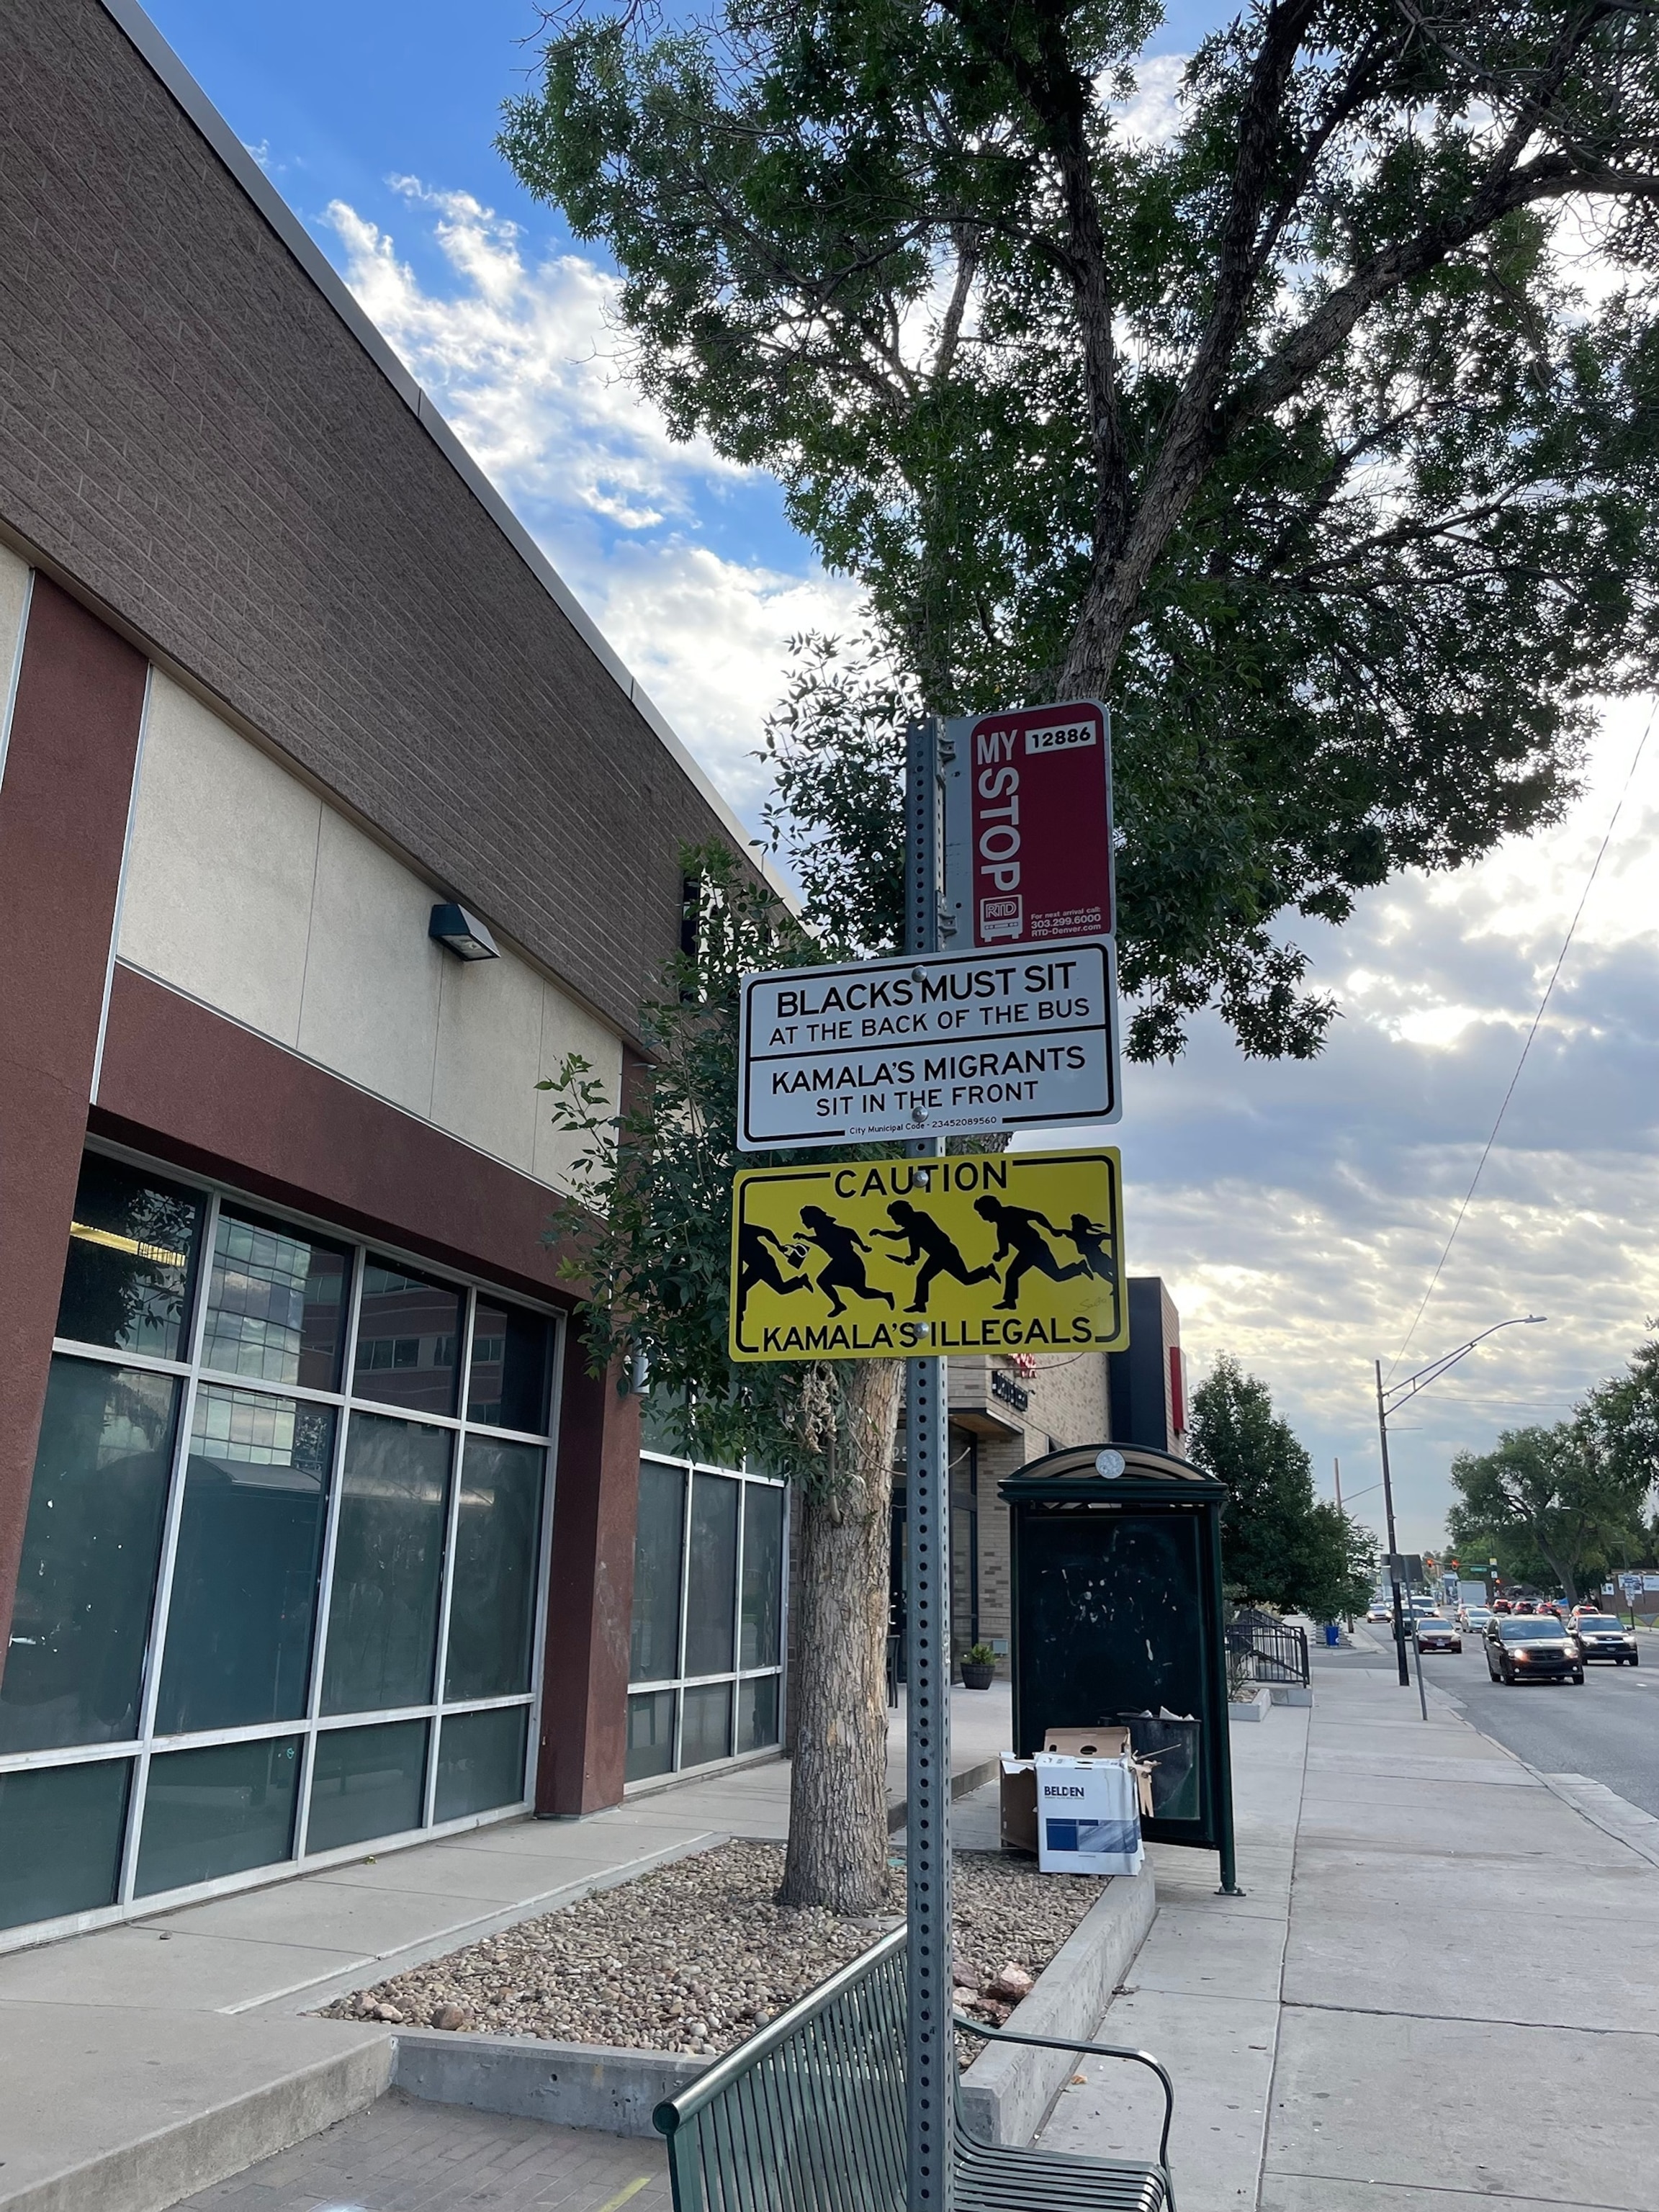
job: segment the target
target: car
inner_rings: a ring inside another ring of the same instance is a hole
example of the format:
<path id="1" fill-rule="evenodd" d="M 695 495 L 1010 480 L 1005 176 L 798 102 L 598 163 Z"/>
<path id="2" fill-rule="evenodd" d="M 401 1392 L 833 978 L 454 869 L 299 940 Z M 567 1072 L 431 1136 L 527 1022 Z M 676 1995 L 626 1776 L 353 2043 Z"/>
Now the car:
<path id="1" fill-rule="evenodd" d="M 1639 1650 L 1636 1636 L 1614 1617 L 1579 1610 L 1570 1626 L 1569 1633 L 1584 1662 L 1607 1662 L 1619 1665 L 1639 1666 Z"/>
<path id="2" fill-rule="evenodd" d="M 1387 1601 L 1377 1600 L 1373 1601 L 1368 1609 L 1366 1618 L 1368 1623 L 1390 1623 L 1392 1620 L 1392 1607 Z"/>
<path id="3" fill-rule="evenodd" d="M 1513 1601 L 1506 1598 L 1494 1598 L 1492 1610 L 1495 1614 L 1507 1616 L 1514 1611 Z"/>
<path id="4" fill-rule="evenodd" d="M 1482 1638 L 1491 1680 L 1515 1686 L 1523 1680 L 1569 1680 L 1582 1686 L 1585 1678 L 1583 1656 L 1562 1623 L 1554 1620 L 1510 1616 L 1492 1620 Z"/>
<path id="5" fill-rule="evenodd" d="M 1480 1606 L 1463 1606 L 1459 1608 L 1456 1618 L 1459 1629 L 1468 1633 L 1481 1634 L 1494 1616 L 1493 1609 Z"/>
<path id="6" fill-rule="evenodd" d="M 1514 1616 L 1534 1615 L 1537 1608 L 1535 1601 L 1529 1599 L 1520 1599 L 1514 1601 L 1510 1609 Z"/>
<path id="7" fill-rule="evenodd" d="M 1418 1619 L 1414 1625 L 1414 1638 L 1419 1653 L 1433 1650 L 1462 1652 L 1462 1635 L 1453 1623 L 1437 1615 Z"/>

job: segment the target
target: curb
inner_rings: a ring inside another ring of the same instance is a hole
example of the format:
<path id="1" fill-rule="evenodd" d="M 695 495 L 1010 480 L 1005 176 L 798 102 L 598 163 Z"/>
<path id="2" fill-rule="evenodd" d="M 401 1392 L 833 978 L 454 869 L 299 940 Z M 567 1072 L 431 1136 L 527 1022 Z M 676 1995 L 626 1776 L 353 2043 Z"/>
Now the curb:
<path id="1" fill-rule="evenodd" d="M 1267 1686 L 1261 1686 L 1246 1700 L 1229 1702 L 1228 1711 L 1231 1723 L 1259 1723 L 1264 1720 L 1271 1703 L 1270 1693 Z"/>
<path id="2" fill-rule="evenodd" d="M 404 2030 L 397 2032 L 392 2084 L 416 2099 L 631 2136 L 653 2137 L 652 2113 L 657 2103 L 682 2091 L 704 2070 L 708 2060 L 661 2051 L 618 2048 L 441 2031 Z"/>
<path id="3" fill-rule="evenodd" d="M 410 2028 L 395 2032 L 391 2083 L 414 2098 L 636 2137 L 653 2137 L 652 2112 L 658 2103 L 690 2085 L 710 2062 L 675 2053 Z M 1151 1926 L 1158 1905 L 1151 1868 L 1139 1875 L 1114 1877 L 1012 2016 L 1012 2023 L 1035 2033 L 1092 2035 Z M 970 2134 L 988 2142 L 1030 2142 L 1075 2069 L 1073 2053 L 989 2045 L 961 2077 L 963 2113 Z"/>
<path id="4" fill-rule="evenodd" d="M 1152 1923 L 1157 1909 L 1155 1878 L 1150 1865 L 1139 1875 L 1111 1877 L 1101 1896 L 1042 1972 L 1030 1995 L 1016 2008 L 1007 2025 L 1027 2033 L 1062 2036 L 1073 2033 L 1091 2039 Z M 964 2124 L 969 2135 L 982 2142 L 1011 2146 L 1030 2143 L 1076 2069 L 1076 2054 L 990 2043 L 961 2077 L 960 2092 Z"/>
<path id="5" fill-rule="evenodd" d="M 950 1796 L 953 1803 L 999 1778 L 1000 1771 L 1000 1758 L 994 1758 L 972 1766 L 957 1771 L 951 1777 Z M 908 1798 L 901 1798 L 890 1804 L 888 1814 L 888 1831 L 891 1835 L 908 1825 Z"/>
<path id="6" fill-rule="evenodd" d="M 1316 1701 L 1312 1686 L 1291 1684 L 1269 1685 L 1271 1704 L 1275 1706 L 1311 1708 Z"/>
<path id="7" fill-rule="evenodd" d="M 395 2054 L 388 2035 L 293 2070 L 240 2096 L 8 2193 L 0 2172 L 0 2207 L 9 2212 L 159 2212 L 371 2106 L 392 2082 Z"/>

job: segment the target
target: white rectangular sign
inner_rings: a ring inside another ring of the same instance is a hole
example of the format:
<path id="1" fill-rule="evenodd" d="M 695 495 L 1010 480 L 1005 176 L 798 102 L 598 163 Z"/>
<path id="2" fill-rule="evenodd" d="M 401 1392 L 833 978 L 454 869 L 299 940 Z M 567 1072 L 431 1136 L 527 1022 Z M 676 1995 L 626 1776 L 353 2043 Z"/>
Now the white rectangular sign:
<path id="1" fill-rule="evenodd" d="M 1013 951 L 905 957 L 746 976 L 743 980 L 738 1144 L 744 1151 L 805 1147 L 912 1137 L 1115 1122 L 1120 1117 L 1113 949 L 1108 939 L 1088 939 Z"/>

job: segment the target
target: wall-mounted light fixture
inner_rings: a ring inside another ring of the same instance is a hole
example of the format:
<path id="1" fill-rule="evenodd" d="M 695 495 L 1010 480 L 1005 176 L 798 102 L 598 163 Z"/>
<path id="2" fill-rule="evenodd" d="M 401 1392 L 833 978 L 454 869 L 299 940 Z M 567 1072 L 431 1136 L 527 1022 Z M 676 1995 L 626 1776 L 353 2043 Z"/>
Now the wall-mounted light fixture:
<path id="1" fill-rule="evenodd" d="M 432 908 L 428 934 L 461 960 L 470 962 L 500 958 L 499 951 L 486 925 L 458 903 L 440 903 Z"/>

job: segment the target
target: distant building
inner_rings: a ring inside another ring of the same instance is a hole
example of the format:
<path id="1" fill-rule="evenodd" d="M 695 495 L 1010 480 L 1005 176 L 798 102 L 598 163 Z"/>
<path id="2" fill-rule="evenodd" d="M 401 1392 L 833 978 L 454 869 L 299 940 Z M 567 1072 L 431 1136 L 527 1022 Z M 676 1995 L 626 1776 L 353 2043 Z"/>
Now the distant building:
<path id="1" fill-rule="evenodd" d="M 1005 1653 L 1010 1629 L 1008 1514 L 996 1487 L 1006 1475 L 1054 1450 L 1090 1443 L 1132 1442 L 1184 1454 L 1186 1419 L 1178 1313 L 1161 1279 L 1129 1278 L 1131 1343 L 1123 1353 L 953 1358 L 949 1363 L 949 1446 L 951 1483 L 952 1639 L 957 1656 L 979 1641 Z M 903 1547 L 908 1523 L 902 1447 L 895 1488 L 892 1578 L 894 1632 L 903 1630 Z"/>

